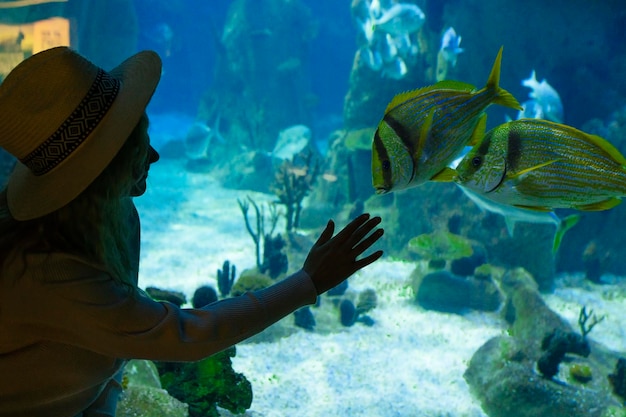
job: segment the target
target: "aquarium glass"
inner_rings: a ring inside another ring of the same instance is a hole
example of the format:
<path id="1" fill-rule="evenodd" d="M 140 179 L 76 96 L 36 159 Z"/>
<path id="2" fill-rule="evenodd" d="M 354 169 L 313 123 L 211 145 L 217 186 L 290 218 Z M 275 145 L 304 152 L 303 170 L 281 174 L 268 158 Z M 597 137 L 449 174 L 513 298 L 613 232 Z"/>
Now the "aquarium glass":
<path id="1" fill-rule="evenodd" d="M 624 231 L 626 180 L 626 8 L 623 0 L 584 1 L 580 0 L 106 0 L 0 0 L 0 80 L 25 57 L 51 47 L 67 44 L 104 68 L 112 68 L 134 53 L 146 49 L 157 51 L 163 63 L 160 83 L 147 109 L 151 142 L 161 159 L 150 168 L 147 194 L 135 199 L 142 225 L 139 286 L 152 297 L 188 308 L 204 306 L 199 287 L 223 300 L 273 284 L 298 271 L 329 218 L 341 227 L 363 212 L 381 216 L 386 235 L 374 247 L 385 251 L 384 256 L 317 300 L 233 348 L 196 364 L 170 364 L 133 360 L 127 367 L 125 386 L 143 386 L 136 375 L 153 375 L 144 389 L 165 388 L 158 401 L 143 402 L 122 393 L 117 415 L 176 416 L 245 416 L 578 417 L 626 416 L 626 235 Z M 12 161 L 2 154 L 4 179 Z"/>

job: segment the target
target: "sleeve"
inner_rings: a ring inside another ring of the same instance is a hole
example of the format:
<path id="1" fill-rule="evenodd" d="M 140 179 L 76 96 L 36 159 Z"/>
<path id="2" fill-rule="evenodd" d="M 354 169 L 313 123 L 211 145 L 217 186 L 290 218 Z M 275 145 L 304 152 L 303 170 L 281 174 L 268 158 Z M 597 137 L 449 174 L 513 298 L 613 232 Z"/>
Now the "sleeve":
<path id="1" fill-rule="evenodd" d="M 131 292 L 111 280 L 109 276 L 103 273 L 98 276 L 48 284 L 29 293 L 27 305 L 21 309 L 21 325 L 31 329 L 37 337 L 77 346 L 112 357 L 127 359 L 131 358 L 170 361 L 195 361 L 214 354 L 259 332 L 302 306 L 314 303 L 317 295 L 315 288 L 308 274 L 302 270 L 267 288 L 213 303 L 200 309 L 182 309 L 170 303 L 155 301 L 137 291 Z"/>

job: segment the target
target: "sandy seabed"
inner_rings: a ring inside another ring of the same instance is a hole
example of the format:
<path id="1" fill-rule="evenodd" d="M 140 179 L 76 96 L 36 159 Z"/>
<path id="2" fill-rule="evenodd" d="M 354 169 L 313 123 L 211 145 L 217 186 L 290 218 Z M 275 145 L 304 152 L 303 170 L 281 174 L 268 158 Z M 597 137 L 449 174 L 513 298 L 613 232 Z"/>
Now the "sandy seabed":
<path id="1" fill-rule="evenodd" d="M 368 314 L 376 321 L 372 328 L 359 324 L 328 334 L 300 331 L 271 343 L 243 343 L 237 346 L 237 356 L 232 360 L 235 370 L 244 374 L 252 383 L 254 395 L 252 406 L 244 415 L 259 417 L 304 416 L 340 416 L 485 417 L 478 402 L 472 398 L 463 375 L 474 352 L 491 337 L 504 333 L 506 327 L 497 314 L 471 313 L 464 316 L 426 311 L 412 303 L 408 277 L 415 267 L 414 263 L 384 258 L 350 278 L 350 289 L 356 291 L 373 287 L 378 295 L 378 306 Z M 197 287 L 208 284 L 216 287 L 216 271 L 228 259 L 240 271 L 255 266 L 255 247 L 246 230 L 237 200 L 250 196 L 260 203 L 272 201 L 272 196 L 248 191 L 223 189 L 210 175 L 185 172 L 181 161 L 163 159 L 150 170 L 147 194 L 136 201 L 142 220 L 142 261 L 140 271 L 140 287 L 152 286 L 184 292 L 189 300 Z M 587 284 L 581 288 L 582 276 L 559 276 L 557 291 L 545 297 L 548 304 L 577 327 L 578 313 L 582 304 L 607 317 L 589 337 L 617 351 L 626 351 L 626 323 L 623 319 L 626 303 L 625 279 L 610 277 L 612 284 L 597 286 Z"/>

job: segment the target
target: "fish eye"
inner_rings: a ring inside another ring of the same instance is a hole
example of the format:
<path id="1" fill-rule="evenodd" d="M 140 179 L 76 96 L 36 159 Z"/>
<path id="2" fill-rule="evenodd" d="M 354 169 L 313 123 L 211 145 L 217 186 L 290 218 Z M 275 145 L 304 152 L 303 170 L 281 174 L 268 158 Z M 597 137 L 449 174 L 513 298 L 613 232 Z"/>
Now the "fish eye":
<path id="1" fill-rule="evenodd" d="M 471 163 L 474 168 L 478 168 L 481 166 L 482 162 L 482 158 L 480 156 L 476 156 L 472 158 Z"/>
<path id="2" fill-rule="evenodd" d="M 382 168 L 384 171 L 388 171 L 391 167 L 390 161 L 389 160 L 386 160 L 382 161 Z"/>

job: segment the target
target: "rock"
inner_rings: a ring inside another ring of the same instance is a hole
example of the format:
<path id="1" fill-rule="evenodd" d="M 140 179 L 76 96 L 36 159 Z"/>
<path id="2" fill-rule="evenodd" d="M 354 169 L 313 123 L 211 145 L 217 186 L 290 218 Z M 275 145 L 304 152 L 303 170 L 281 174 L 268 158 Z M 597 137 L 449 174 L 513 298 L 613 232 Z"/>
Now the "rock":
<path id="1" fill-rule="evenodd" d="M 494 282 L 489 280 L 478 280 L 472 277 L 466 278 L 457 276 L 447 271 L 437 271 L 426 275 L 421 280 L 416 292 L 416 302 L 425 309 L 460 314 L 468 310 L 495 311 L 500 306 L 502 299 L 500 292 Z"/>
<path id="2" fill-rule="evenodd" d="M 122 384 L 124 387 L 117 406 L 117 417 L 153 416 L 172 417 L 188 417 L 188 406 L 168 394 L 166 390 L 162 389 L 159 374 L 153 362 L 145 360 L 131 360 L 125 367 L 124 375 Z"/>
<path id="3" fill-rule="evenodd" d="M 464 375 L 472 393 L 481 403 L 484 411 L 491 417 L 529 417 L 539 416 L 562 417 L 605 417 L 613 415 L 623 401 L 611 391 L 608 375 L 619 355 L 600 344 L 584 338 L 573 330 L 565 320 L 548 308 L 537 289 L 537 285 L 528 273 L 519 268 L 503 274 L 501 285 L 507 296 L 507 302 L 514 310 L 507 336 L 498 336 L 489 340 L 474 354 Z M 552 342 L 558 339 L 566 341 L 568 346 L 551 348 Z M 558 350 L 560 350 L 560 358 L 547 358 L 546 355 Z"/>
<path id="4" fill-rule="evenodd" d="M 562 417 L 600 417 L 609 406 L 615 406 L 615 400 L 606 395 L 606 392 L 598 388 L 560 383 L 542 377 L 534 371 L 534 361 L 524 353 L 524 349 L 515 338 L 507 336 L 497 336 L 486 343 L 474 354 L 464 375 L 473 395 L 481 402 L 483 409 L 490 417 L 534 417 L 539 416 Z"/>

